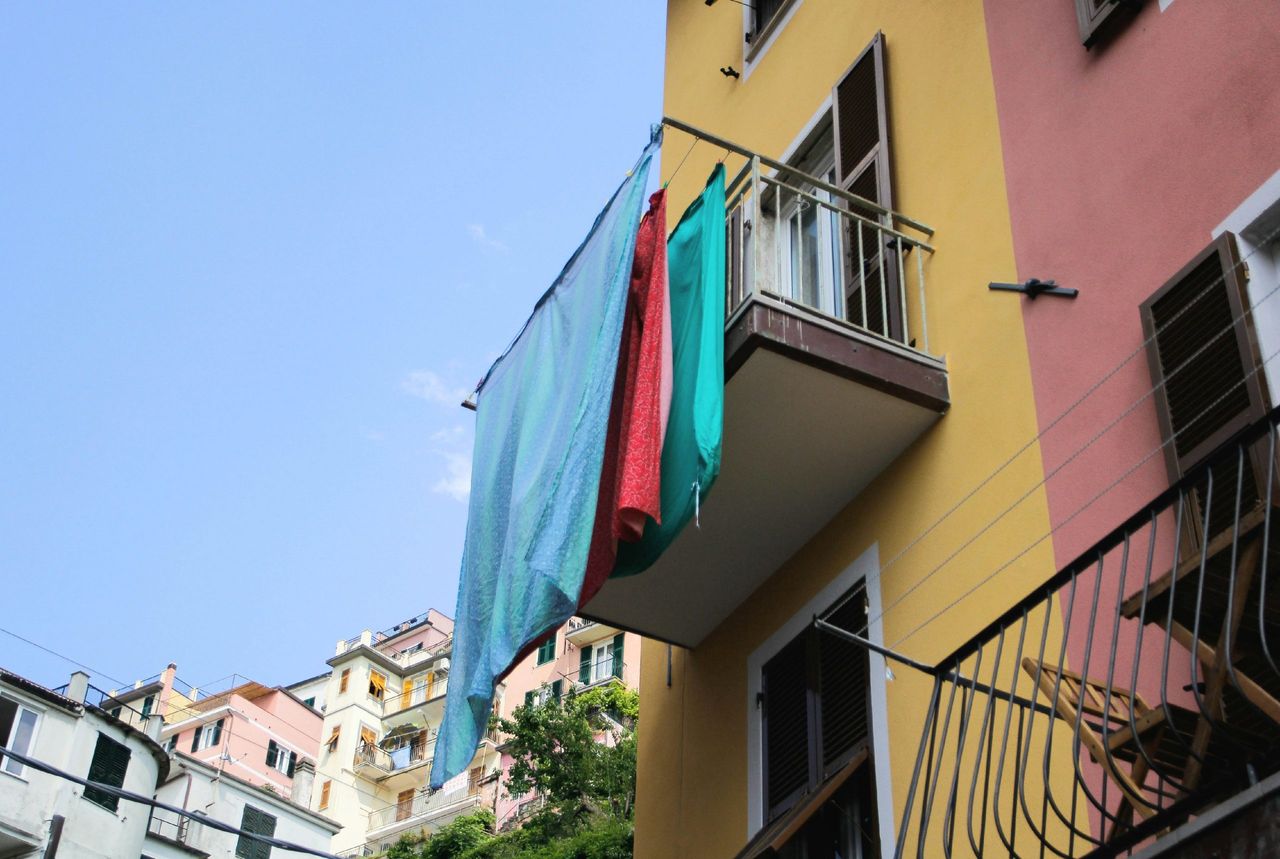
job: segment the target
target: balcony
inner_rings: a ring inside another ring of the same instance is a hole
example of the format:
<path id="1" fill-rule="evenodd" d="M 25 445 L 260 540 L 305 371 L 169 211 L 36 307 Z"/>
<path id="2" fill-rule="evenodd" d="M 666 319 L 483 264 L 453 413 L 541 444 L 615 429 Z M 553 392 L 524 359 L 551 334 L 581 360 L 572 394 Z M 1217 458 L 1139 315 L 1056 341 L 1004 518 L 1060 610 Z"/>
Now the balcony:
<path id="1" fill-rule="evenodd" d="M 721 473 L 701 512 L 701 528 L 688 527 L 656 564 L 641 576 L 610 580 L 581 613 L 586 618 L 685 646 L 695 646 L 949 409 L 946 363 L 930 354 L 925 286 L 932 231 L 918 222 L 781 163 L 677 122 L 667 123 L 745 157 L 746 163 L 727 184 L 728 245 L 724 428 Z"/>
<path id="2" fill-rule="evenodd" d="M 480 806 L 484 798 L 480 787 L 477 783 L 452 790 L 444 789 L 433 794 L 425 788 L 416 791 L 411 799 L 369 813 L 367 836 L 369 842 L 378 842 L 404 831 L 426 828 L 433 831 L 458 816 L 468 813 Z"/>
<path id="3" fill-rule="evenodd" d="M 897 856 L 979 854 L 1102 857 L 1142 850 L 1144 856 L 1235 855 L 1248 842 L 1251 855 L 1278 855 L 1280 839 L 1269 821 L 1280 798 L 1280 535 L 1277 531 L 1277 410 L 1244 432 L 932 668 L 933 688 L 900 831 Z"/>
<path id="4" fill-rule="evenodd" d="M 405 734 L 398 743 L 386 748 L 382 745 L 362 743 L 357 747 L 353 763 L 356 774 L 368 780 L 376 782 L 388 790 L 419 785 L 425 781 L 432 761 L 431 755 L 437 732 L 423 730 L 413 734 Z"/>
<path id="5" fill-rule="evenodd" d="M 388 688 L 382 703 L 383 718 L 395 721 L 395 717 L 405 714 L 411 715 L 423 714 L 422 708 L 429 707 L 434 711 L 442 707 L 448 684 L 448 676 L 443 676 L 429 684 L 425 682 L 415 684 L 409 692 L 394 692 Z M 439 722 L 438 718 L 432 720 Z"/>
<path id="6" fill-rule="evenodd" d="M 566 629 L 566 639 L 576 646 L 592 643 L 598 640 L 616 635 L 620 630 L 596 621 L 575 617 L 569 620 Z"/>

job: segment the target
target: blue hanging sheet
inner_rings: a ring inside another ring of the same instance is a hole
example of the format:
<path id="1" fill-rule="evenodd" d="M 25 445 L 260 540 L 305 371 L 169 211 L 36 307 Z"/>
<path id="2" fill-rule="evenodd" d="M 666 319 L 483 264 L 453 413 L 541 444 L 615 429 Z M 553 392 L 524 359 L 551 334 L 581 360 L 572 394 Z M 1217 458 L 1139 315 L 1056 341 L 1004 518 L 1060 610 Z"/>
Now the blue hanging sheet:
<path id="1" fill-rule="evenodd" d="M 651 159 L 661 142 L 661 130 L 656 128 L 638 163 L 597 218 L 588 235 L 549 290 L 543 295 L 513 345 L 491 367 L 479 389 L 468 521 L 457 605 L 446 708 L 435 750 L 430 786 L 437 788 L 469 767 L 488 722 L 496 680 L 546 632 L 564 623 L 577 609 L 593 527 L 607 426 L 636 237 Z"/>

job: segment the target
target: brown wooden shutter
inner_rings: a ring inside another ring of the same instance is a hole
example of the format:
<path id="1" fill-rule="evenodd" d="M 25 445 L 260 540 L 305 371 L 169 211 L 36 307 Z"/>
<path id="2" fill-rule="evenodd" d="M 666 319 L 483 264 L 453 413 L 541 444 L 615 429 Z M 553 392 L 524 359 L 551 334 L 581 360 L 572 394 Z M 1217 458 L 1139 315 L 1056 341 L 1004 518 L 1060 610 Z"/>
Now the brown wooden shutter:
<path id="1" fill-rule="evenodd" d="M 1156 388 L 1155 399 L 1162 440 L 1174 439 L 1163 447 L 1170 481 L 1176 481 L 1202 464 L 1208 454 L 1248 424 L 1264 416 L 1270 407 L 1251 314 L 1248 314 L 1247 276 L 1233 234 L 1223 233 L 1145 301 L 1140 309 L 1150 371 Z M 1238 473 L 1234 461 L 1215 468 L 1208 536 L 1212 537 L 1233 520 Z M 1258 502 L 1265 475 L 1263 460 L 1257 453 L 1247 459 L 1240 508 L 1245 512 Z M 1192 508 L 1188 512 L 1197 546 L 1204 539 L 1202 519 L 1206 486 L 1191 493 Z"/>
<path id="2" fill-rule="evenodd" d="M 833 89 L 833 117 L 838 183 L 844 188 L 887 209 L 893 209 L 891 149 L 889 131 L 885 41 L 882 33 L 877 33 Z M 862 251 L 860 255 L 856 222 L 843 218 L 844 226 L 846 317 L 854 323 L 902 342 L 901 298 L 898 280 L 896 249 L 871 227 L 862 227 Z M 891 217 L 850 205 L 858 214 L 892 227 Z M 881 309 L 880 277 L 883 265 L 885 308 Z M 867 314 L 863 316 L 861 290 L 865 277 Z"/>
<path id="3" fill-rule="evenodd" d="M 763 726 L 765 753 L 764 778 L 766 790 L 765 805 L 768 819 L 787 809 L 808 786 L 810 773 L 809 760 L 810 737 L 807 672 L 807 635 L 802 634 L 786 646 L 764 666 L 762 681 L 763 705 Z"/>
<path id="4" fill-rule="evenodd" d="M 865 648 L 830 634 L 820 634 L 819 682 L 823 777 L 844 765 L 866 740 L 869 733 L 869 669 L 868 652 Z M 867 622 L 865 585 L 860 584 L 842 605 L 828 617 L 829 622 L 845 630 L 861 634 Z"/>
<path id="5" fill-rule="evenodd" d="M 1075 0 L 1076 15 L 1082 44 L 1087 48 L 1092 46 L 1114 23 L 1124 17 L 1131 17 L 1133 10 L 1124 8 L 1130 6 L 1136 9 L 1137 3 L 1125 2 L 1125 0 Z"/>

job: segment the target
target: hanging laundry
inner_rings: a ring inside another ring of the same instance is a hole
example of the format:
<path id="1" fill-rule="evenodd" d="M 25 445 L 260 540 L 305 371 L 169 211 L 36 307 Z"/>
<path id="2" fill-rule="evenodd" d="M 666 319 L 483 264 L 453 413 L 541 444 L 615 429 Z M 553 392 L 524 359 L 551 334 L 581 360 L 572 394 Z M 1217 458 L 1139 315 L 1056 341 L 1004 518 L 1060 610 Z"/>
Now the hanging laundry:
<path id="1" fill-rule="evenodd" d="M 650 208 L 643 218 L 638 231 L 602 468 L 595 522 L 580 604 L 588 602 L 605 582 L 615 564 L 617 540 L 634 541 L 641 537 L 647 519 L 660 520 L 660 488 L 662 448 L 671 390 L 671 333 L 667 282 L 665 188 L 650 196 Z"/>
<path id="2" fill-rule="evenodd" d="M 673 373 L 670 413 L 661 457 L 661 522 L 649 520 L 639 542 L 618 544 L 614 576 L 638 574 L 652 565 L 696 513 L 719 473 L 722 441 L 724 384 L 725 240 L 725 177 L 722 163 L 714 167 L 703 193 L 689 206 L 667 242 Z"/>
<path id="3" fill-rule="evenodd" d="M 636 166 L 617 190 L 555 282 L 539 300 L 529 320 L 505 354 L 496 361 L 479 387 L 469 510 L 456 613 L 449 685 L 429 783 L 436 789 L 466 769 L 487 726 L 496 680 L 552 630 L 568 620 L 578 605 L 591 537 L 635 241 L 651 159 L 662 138 L 657 128 Z"/>

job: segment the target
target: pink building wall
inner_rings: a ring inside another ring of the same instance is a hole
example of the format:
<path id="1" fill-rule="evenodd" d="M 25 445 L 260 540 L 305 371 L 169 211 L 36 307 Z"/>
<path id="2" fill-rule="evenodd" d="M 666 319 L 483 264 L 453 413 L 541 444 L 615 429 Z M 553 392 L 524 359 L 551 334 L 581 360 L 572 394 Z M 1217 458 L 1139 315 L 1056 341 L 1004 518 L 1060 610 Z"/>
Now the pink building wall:
<path id="1" fill-rule="evenodd" d="M 1047 487 L 1057 564 L 1061 567 L 1168 484 L 1161 453 L 1138 465 L 1160 442 L 1153 402 L 1148 398 L 1085 452 L 1076 451 L 1151 389 L 1138 310 L 1139 304 L 1211 241 L 1211 231 L 1280 167 L 1280 88 L 1275 87 L 1275 65 L 1280 52 L 1280 4 L 1267 0 L 1235 0 L 1229 3 L 1175 0 L 1163 11 L 1152 1 L 1090 51 L 1081 47 L 1072 2 L 1028 3 L 1023 0 L 986 0 L 985 8 L 1019 280 L 1037 276 L 1081 289 L 1075 301 L 1043 297 L 1034 301 L 1001 294 L 988 300 L 1021 300 L 1042 440 L 1040 450 L 1049 479 Z M 1087 390 L 1137 350 L 1136 355 L 1064 419 L 1050 428 Z M 1136 466 L 1134 473 L 1073 519 L 1067 520 L 1124 472 Z"/>
<path id="2" fill-rule="evenodd" d="M 1280 53 L 1280 4 L 1268 0 L 1148 2 L 1088 51 L 1081 46 L 1071 1 L 986 0 L 985 9 L 1018 277 L 1052 279 L 1081 291 L 1077 300 L 991 295 L 988 300 L 1021 300 L 1030 360 L 1057 567 L 1063 567 L 1168 485 L 1138 307 L 1212 240 L 1214 229 L 1280 168 L 1280 93 L 1275 84 L 1275 66 Z M 1094 676 L 1105 671 L 1109 653 L 1092 652 L 1092 665 L 1083 666 L 1086 644 L 1079 623 L 1067 644 L 1067 664 Z M 1115 674 L 1128 686 L 1137 623 L 1125 622 L 1119 631 Z M 1125 588 L 1111 571 L 1103 575 L 1098 609 L 1106 617 Z M 1149 697 L 1164 685 L 1157 660 L 1144 658 L 1137 688 Z M 1074 610 L 1084 618 L 1092 600 L 1091 586 L 1076 594 Z M 1186 651 L 1175 655 L 1169 676 L 1188 676 Z M 1099 796 L 1103 777 L 1084 757 L 1091 791 Z M 1169 568 L 1168 550 L 1152 564 L 1156 571 Z"/>
<path id="3" fill-rule="evenodd" d="M 254 785 L 271 784 L 287 796 L 293 779 L 267 765 L 266 758 L 270 742 L 274 741 L 283 748 L 297 752 L 299 759 L 317 760 L 323 717 L 282 690 L 274 690 L 251 699 L 237 693 L 230 694 L 224 703 L 210 710 L 202 722 L 210 729 L 219 718 L 223 720 L 221 739 L 217 746 L 192 752 L 191 746 L 197 725 L 186 726 L 178 735 L 176 750 L 214 766 L 223 766 Z M 219 759 L 224 753 L 232 759 L 219 764 Z"/>

